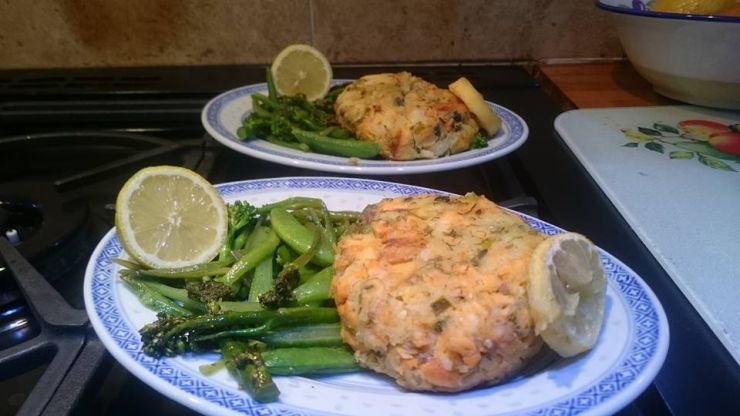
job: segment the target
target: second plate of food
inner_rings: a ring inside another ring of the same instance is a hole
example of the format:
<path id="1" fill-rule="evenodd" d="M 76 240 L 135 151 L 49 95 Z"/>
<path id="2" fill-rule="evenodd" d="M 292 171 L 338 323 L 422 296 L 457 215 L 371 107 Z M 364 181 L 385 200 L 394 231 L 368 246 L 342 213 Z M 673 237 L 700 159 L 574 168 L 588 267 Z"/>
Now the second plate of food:
<path id="1" fill-rule="evenodd" d="M 257 158 L 289 166 L 347 174 L 362 174 L 383 175 L 433 172 L 457 169 L 483 163 L 503 156 L 519 148 L 528 138 L 528 127 L 522 118 L 507 108 L 490 102 L 486 102 L 502 120 L 502 126 L 496 134 L 488 138 L 488 146 L 434 159 L 424 159 L 408 161 L 397 161 L 378 159 L 355 159 L 301 151 L 279 146 L 260 139 L 241 140 L 235 133 L 252 110 L 252 93 L 266 93 L 267 87 L 266 82 L 237 88 L 223 93 L 211 100 L 203 109 L 201 118 L 206 131 L 215 139 L 224 145 L 238 152 Z M 335 80 L 334 84 L 349 82 L 352 80 Z"/>

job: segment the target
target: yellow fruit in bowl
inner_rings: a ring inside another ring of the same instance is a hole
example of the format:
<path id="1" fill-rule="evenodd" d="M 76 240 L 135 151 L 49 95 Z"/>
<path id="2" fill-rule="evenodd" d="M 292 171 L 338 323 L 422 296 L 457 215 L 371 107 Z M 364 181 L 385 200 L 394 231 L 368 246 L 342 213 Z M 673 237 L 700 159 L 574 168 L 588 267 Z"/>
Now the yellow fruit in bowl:
<path id="1" fill-rule="evenodd" d="M 736 4 L 736 0 L 655 0 L 650 7 L 651 11 L 689 14 L 711 15 L 723 9 L 731 7 Z"/>

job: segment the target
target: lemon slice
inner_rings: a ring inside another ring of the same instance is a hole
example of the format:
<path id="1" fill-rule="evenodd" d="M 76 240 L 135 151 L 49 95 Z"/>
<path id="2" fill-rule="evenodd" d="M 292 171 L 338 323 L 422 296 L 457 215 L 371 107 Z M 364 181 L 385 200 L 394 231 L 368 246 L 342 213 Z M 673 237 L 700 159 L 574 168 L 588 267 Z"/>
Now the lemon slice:
<path id="1" fill-rule="evenodd" d="M 319 51 L 311 46 L 303 44 L 295 44 L 287 47 L 280 52 L 273 61 L 271 69 L 277 92 L 282 95 L 293 96 L 302 93 L 310 102 L 324 97 L 329 90 L 332 77 L 332 69 L 326 57 Z"/>
<path id="2" fill-rule="evenodd" d="M 449 90 L 463 102 L 474 115 L 476 119 L 483 129 L 490 135 L 495 134 L 500 129 L 502 122 L 498 115 L 490 108 L 481 95 L 465 77 L 462 77 L 448 86 Z"/>
<path id="3" fill-rule="evenodd" d="M 155 268 L 183 267 L 209 261 L 217 255 L 226 238 L 228 223 L 227 209 L 222 197 L 208 181 L 194 172 L 184 168 L 171 166 L 154 166 L 137 171 L 124 185 L 117 196 L 115 223 L 117 233 L 124 249 L 134 259 L 144 265 Z"/>
<path id="4" fill-rule="evenodd" d="M 564 233 L 549 237 L 538 245 L 534 251 L 530 260 L 528 294 L 530 310 L 535 324 L 535 331 L 555 352 L 564 357 L 572 356 L 588 350 L 595 344 L 603 321 L 606 284 L 605 276 L 596 246 L 585 237 L 576 233 Z"/>

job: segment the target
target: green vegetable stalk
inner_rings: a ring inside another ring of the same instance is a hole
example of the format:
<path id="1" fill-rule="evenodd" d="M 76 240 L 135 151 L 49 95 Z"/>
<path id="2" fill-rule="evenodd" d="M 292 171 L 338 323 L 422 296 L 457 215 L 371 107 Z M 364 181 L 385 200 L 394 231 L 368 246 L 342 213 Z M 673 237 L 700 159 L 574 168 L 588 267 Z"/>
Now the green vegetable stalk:
<path id="1" fill-rule="evenodd" d="M 222 350 L 224 357 L 226 366 L 230 373 L 238 380 L 240 385 L 246 390 L 251 397 L 260 402 L 271 402 L 276 401 L 280 393 L 272 378 L 270 372 L 265 363 L 261 355 L 261 348 L 255 343 L 247 343 L 229 340 L 222 345 Z"/>

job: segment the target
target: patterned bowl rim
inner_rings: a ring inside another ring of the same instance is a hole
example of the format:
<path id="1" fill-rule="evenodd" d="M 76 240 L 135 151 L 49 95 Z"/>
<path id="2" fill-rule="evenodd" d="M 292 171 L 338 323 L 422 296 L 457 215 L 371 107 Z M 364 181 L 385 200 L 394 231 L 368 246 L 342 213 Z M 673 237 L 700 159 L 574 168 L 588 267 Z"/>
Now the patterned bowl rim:
<path id="1" fill-rule="evenodd" d="M 644 17 L 650 17 L 666 19 L 694 21 L 717 22 L 736 23 L 740 23 L 740 17 L 707 15 L 697 15 L 676 13 L 658 12 L 643 9 L 623 7 L 607 4 L 602 0 L 593 0 L 596 6 L 604 10 L 616 13 Z"/>

